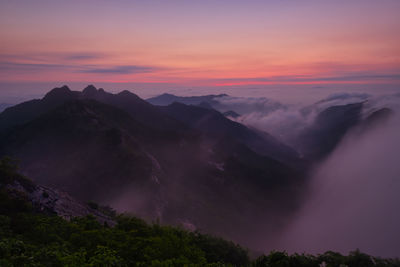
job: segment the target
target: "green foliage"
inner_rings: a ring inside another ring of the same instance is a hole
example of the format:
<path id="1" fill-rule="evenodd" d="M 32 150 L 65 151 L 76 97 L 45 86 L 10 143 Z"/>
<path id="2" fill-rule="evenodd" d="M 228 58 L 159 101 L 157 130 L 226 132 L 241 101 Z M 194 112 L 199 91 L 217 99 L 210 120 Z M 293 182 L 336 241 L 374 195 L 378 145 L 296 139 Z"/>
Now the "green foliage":
<path id="1" fill-rule="evenodd" d="M 397 259 L 384 259 L 373 257 L 356 250 L 357 251 L 352 252 L 347 256 L 345 256 L 335 252 L 329 251 L 323 254 L 317 256 L 301 254 L 297 254 L 289 255 L 285 252 L 272 251 L 268 256 L 265 255 L 261 256 L 252 262 L 251 266 L 254 267 L 317 267 L 321 266 L 330 267 L 364 267 L 375 266 L 379 267 L 383 266 L 390 267 L 400 266 L 400 261 Z"/>
<path id="2" fill-rule="evenodd" d="M 264 255 L 251 262 L 246 251 L 242 248 L 232 243 L 219 238 L 198 233 L 188 232 L 182 229 L 154 224 L 150 225 L 139 219 L 125 215 L 120 215 L 116 226 L 111 228 L 103 226 L 96 221 L 94 217 L 76 218 L 69 222 L 59 217 L 25 212 L 23 213 L 0 216 L 0 266 L 216 266 L 290 267 L 295 266 L 303 267 L 332 266 L 400 266 L 399 260 L 383 259 L 371 257 L 358 251 L 352 252 L 347 257 L 338 253 L 330 252 L 316 256 L 300 254 L 289 255 L 284 252 L 273 251 L 268 256 Z"/>
<path id="3" fill-rule="evenodd" d="M 4 186 L 0 186 L 0 266 L 110 266 L 210 266 L 214 267 L 235 266 L 270 267 L 298 267 L 337 266 L 362 267 L 375 266 L 400 266 L 400 261 L 396 259 L 384 259 L 371 257 L 358 251 L 353 252 L 346 256 L 333 252 L 327 252 L 321 255 L 315 256 L 300 254 L 289 255 L 285 252 L 272 251 L 268 256 L 264 255 L 253 261 L 249 261 L 248 252 L 236 244 L 216 237 L 195 232 L 189 232 L 179 228 L 154 224 L 148 224 L 140 219 L 122 214 L 114 217 L 117 223 L 114 227 L 103 226 L 92 216 L 77 218 L 67 221 L 57 216 L 52 216 L 34 213 L 24 195 L 17 192 L 10 191 Z M 16 173 L 16 166 L 8 159 L 2 159 L 0 163 L 0 171 L 2 182 L 29 181 Z M 99 210 L 106 207 L 97 206 Z"/>
<path id="4" fill-rule="evenodd" d="M 1 266 L 138 266 L 229 266 L 229 262 L 233 266 L 242 266 L 250 264 L 246 252 L 236 245 L 218 238 L 185 231 L 185 230 L 173 227 L 147 224 L 143 220 L 125 215 L 119 215 L 117 219 L 117 225 L 112 228 L 101 225 L 92 215 L 82 218 L 75 218 L 69 222 L 59 217 L 29 212 L 18 212 L 0 216 L 0 231 L 1 235 L 0 250 Z M 209 241 L 210 247 L 206 246 Z"/>

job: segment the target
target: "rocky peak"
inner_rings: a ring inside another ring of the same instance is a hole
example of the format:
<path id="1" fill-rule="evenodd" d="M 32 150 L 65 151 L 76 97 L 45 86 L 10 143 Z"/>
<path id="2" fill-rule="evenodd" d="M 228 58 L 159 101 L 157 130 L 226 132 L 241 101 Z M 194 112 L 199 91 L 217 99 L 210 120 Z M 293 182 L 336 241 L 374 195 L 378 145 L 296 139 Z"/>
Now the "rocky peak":
<path id="1" fill-rule="evenodd" d="M 73 95 L 73 93 L 68 86 L 64 85 L 65 86 L 55 88 L 48 92 L 43 99 L 49 101 L 58 100 L 62 100 L 67 98 L 71 98 Z"/>
<path id="2" fill-rule="evenodd" d="M 82 92 L 84 96 L 89 96 L 87 97 L 94 96 L 98 91 L 95 86 L 91 85 L 89 85 L 85 88 L 84 88 Z"/>

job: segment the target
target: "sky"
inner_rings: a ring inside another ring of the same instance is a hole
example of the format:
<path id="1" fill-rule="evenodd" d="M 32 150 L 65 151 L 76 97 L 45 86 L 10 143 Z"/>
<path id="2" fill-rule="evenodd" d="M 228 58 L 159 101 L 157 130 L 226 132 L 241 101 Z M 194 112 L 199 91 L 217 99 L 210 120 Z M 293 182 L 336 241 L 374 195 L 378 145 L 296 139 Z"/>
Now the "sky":
<path id="1" fill-rule="evenodd" d="M 320 0 L 208 1 L 184 1 L 72 0 L 68 1 L 54 0 L 0 0 L 0 96 L 41 93 L 26 87 L 48 90 L 46 86 L 68 84 L 98 84 L 112 87 L 131 86 L 154 93 L 180 88 L 196 88 L 196 94 L 212 90 L 223 91 L 223 88 L 238 88 L 243 92 L 252 87 L 280 88 L 287 86 L 354 86 L 373 85 L 377 88 L 400 88 L 400 0 Z"/>

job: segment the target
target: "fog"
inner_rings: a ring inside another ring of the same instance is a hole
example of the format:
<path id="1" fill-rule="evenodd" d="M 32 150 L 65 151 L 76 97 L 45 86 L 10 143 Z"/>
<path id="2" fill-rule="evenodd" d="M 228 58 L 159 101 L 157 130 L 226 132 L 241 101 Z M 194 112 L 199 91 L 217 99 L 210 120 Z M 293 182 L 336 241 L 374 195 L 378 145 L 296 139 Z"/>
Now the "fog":
<path id="1" fill-rule="evenodd" d="M 345 253 L 358 248 L 362 251 L 373 255 L 394 257 L 400 255 L 400 215 L 398 211 L 400 200 L 400 166 L 399 158 L 400 144 L 399 140 L 400 132 L 399 118 L 395 117 L 380 127 L 371 130 L 364 135 L 354 132 L 348 135 L 328 159 L 315 169 L 312 175 L 311 186 L 307 200 L 282 237 L 280 248 L 293 252 L 300 252 L 319 253 L 329 250 L 339 251 Z"/>
<path id="2" fill-rule="evenodd" d="M 364 94 L 335 94 L 310 106 L 286 106 L 267 112 L 255 111 L 242 115 L 238 120 L 248 125 L 276 134 L 286 141 L 290 140 L 285 132 L 289 132 L 294 135 L 301 129 L 313 122 L 316 114 L 329 106 L 353 103 L 367 100 L 364 105 L 363 116 L 367 116 L 379 108 L 388 107 L 394 111 L 394 115 L 388 120 L 375 125 L 371 128 L 365 129 L 356 128 L 350 131 L 327 159 L 315 166 L 310 174 L 308 189 L 305 193 L 305 199 L 299 211 L 292 218 L 288 218 L 288 224 L 286 228 L 271 238 L 266 238 L 264 245 L 267 250 L 273 248 L 287 251 L 291 253 L 322 253 L 329 250 L 336 251 L 346 254 L 357 249 L 375 256 L 392 257 L 400 257 L 400 214 L 398 210 L 400 202 L 400 141 L 400 121 L 399 110 L 400 98 L 398 94 L 385 96 L 374 97 Z"/>
<path id="3" fill-rule="evenodd" d="M 337 251 L 346 254 L 357 249 L 375 256 L 400 257 L 400 215 L 399 211 L 400 197 L 400 115 L 400 94 L 374 96 L 358 92 L 351 93 L 335 93 L 311 104 L 284 104 L 275 100 L 264 98 L 258 99 L 242 97 L 226 97 L 215 99 L 226 109 L 231 109 L 239 113 L 240 117 L 231 119 L 270 133 L 290 145 L 294 146 L 293 141 L 301 131 L 312 124 L 317 114 L 330 106 L 364 102 L 362 114 L 363 119 L 380 108 L 389 108 L 394 112 L 390 119 L 366 128 L 357 127 L 350 130 L 327 159 L 314 166 L 308 178 L 309 184 L 305 192 L 304 202 L 294 216 L 287 219 L 288 223 L 286 227 L 274 236 L 265 237 L 263 250 L 279 249 L 294 253 L 323 253 L 328 250 Z M 254 242 L 260 243 L 260 239 Z"/>
<path id="4" fill-rule="evenodd" d="M 373 97 L 368 94 L 358 92 L 356 93 L 335 93 L 313 103 L 309 104 L 307 102 L 295 103 L 297 104 L 282 102 L 264 97 L 260 98 L 232 97 L 231 96 L 214 98 L 220 104 L 217 108 L 224 111 L 229 110 L 233 110 L 242 116 L 231 119 L 246 125 L 269 133 L 283 142 L 293 147 L 297 146 L 296 142 L 299 134 L 313 123 L 316 116 L 322 111 L 331 106 L 362 102 Z M 374 97 L 372 99 L 379 99 L 384 96 Z"/>

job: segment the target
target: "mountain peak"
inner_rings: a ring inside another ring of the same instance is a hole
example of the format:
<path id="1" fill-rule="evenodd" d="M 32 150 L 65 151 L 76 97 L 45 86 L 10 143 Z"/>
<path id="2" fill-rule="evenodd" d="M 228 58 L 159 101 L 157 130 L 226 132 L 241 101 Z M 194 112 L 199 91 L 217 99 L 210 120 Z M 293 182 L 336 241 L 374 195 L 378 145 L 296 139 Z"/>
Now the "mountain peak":
<path id="1" fill-rule="evenodd" d="M 87 87 L 83 89 L 82 93 L 85 95 L 92 95 L 96 93 L 97 92 L 97 88 L 96 87 L 92 85 L 88 85 Z"/>
<path id="2" fill-rule="evenodd" d="M 127 90 L 124 90 L 120 92 L 119 91 L 118 95 L 131 95 L 134 93 L 131 93 L 131 92 Z"/>
<path id="3" fill-rule="evenodd" d="M 66 85 L 65 85 L 61 87 L 57 87 L 48 92 L 45 96 L 44 99 L 47 99 L 60 98 L 71 94 L 72 92 L 68 86 Z"/>
<path id="4" fill-rule="evenodd" d="M 175 95 L 168 93 L 164 93 L 158 96 L 162 97 L 177 97 Z"/>
<path id="5" fill-rule="evenodd" d="M 133 97 L 137 99 L 140 99 L 137 95 L 127 90 L 124 90 L 120 92 L 117 95 L 119 96 L 132 98 Z"/>

